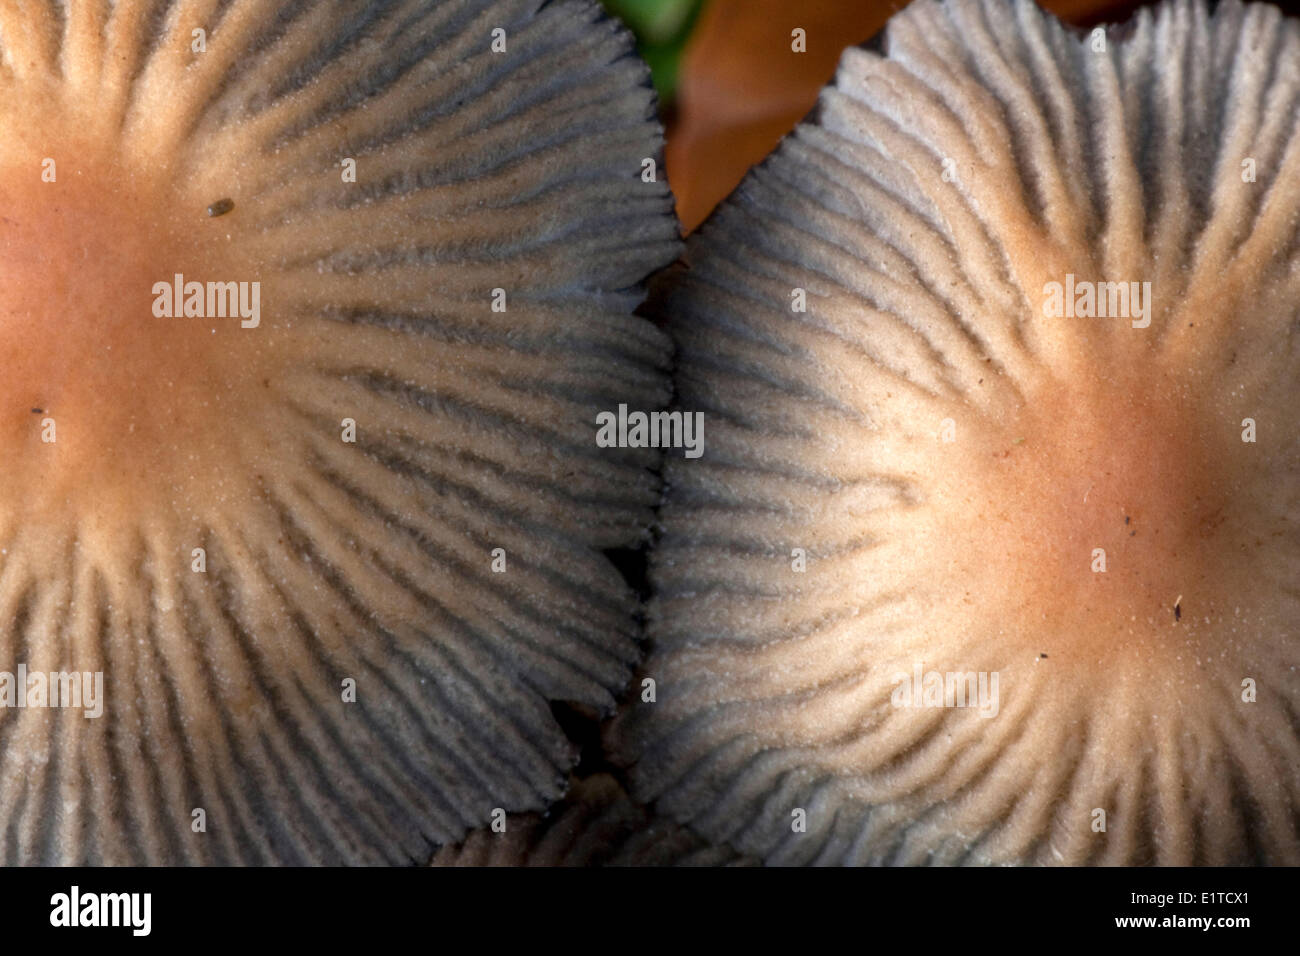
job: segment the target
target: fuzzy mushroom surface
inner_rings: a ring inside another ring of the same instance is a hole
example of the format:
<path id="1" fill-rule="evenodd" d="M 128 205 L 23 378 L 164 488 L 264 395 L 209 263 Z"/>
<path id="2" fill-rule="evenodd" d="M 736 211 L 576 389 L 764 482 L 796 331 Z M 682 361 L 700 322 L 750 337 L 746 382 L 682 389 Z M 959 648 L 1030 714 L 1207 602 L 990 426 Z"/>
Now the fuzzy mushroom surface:
<path id="1" fill-rule="evenodd" d="M 666 184 L 642 173 L 663 147 L 648 76 L 626 31 L 589 0 L 117 2 L 76 0 L 0 6 L 0 489 L 0 859 L 5 863 L 419 863 L 503 810 L 540 810 L 563 794 L 576 756 L 548 704 L 565 699 L 608 713 L 637 660 L 637 598 L 603 552 L 643 541 L 657 496 L 654 450 L 596 447 L 593 416 L 622 402 L 653 409 L 668 401 L 667 337 L 633 312 L 644 276 L 677 256 L 678 233 Z"/>
<path id="2" fill-rule="evenodd" d="M 667 459 L 662 539 L 652 557 L 651 654 L 643 670 L 659 686 L 656 704 L 631 703 L 608 734 L 619 761 L 632 765 L 632 795 L 711 838 L 776 863 L 969 864 L 1300 863 L 1300 25 L 1266 4 L 1171 2 L 1143 10 L 1123 26 L 1075 33 L 1025 0 L 918 0 L 889 22 L 882 53 L 850 50 L 816 109 L 688 244 L 684 262 L 655 284 L 651 299 L 678 344 L 677 401 L 706 417 L 710 439 L 700 460 Z"/>
<path id="3" fill-rule="evenodd" d="M 632 801 L 615 778 L 602 772 L 575 781 L 564 799 L 542 814 L 530 813 L 511 818 L 501 814 L 490 826 L 473 831 L 459 845 L 440 847 L 429 864 L 434 867 L 564 867 L 627 866 L 734 867 L 759 865 L 757 859 L 743 856 L 725 845 L 716 846 L 679 824 L 657 817 Z"/>

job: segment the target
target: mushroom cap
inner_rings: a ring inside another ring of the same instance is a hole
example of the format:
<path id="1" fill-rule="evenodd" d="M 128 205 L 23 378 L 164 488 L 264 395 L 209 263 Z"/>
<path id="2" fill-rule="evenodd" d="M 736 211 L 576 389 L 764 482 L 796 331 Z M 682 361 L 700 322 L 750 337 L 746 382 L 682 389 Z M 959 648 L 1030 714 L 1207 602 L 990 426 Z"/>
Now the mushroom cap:
<path id="1" fill-rule="evenodd" d="M 1142 11 L 1124 27 L 1076 35 L 1025 0 L 917 0 L 888 24 L 884 55 L 851 49 L 811 118 L 742 184 L 650 294 L 679 348 L 676 389 L 681 408 L 705 413 L 709 436 L 702 459 L 667 458 L 662 538 L 652 557 L 647 674 L 658 682 L 658 703 L 630 705 L 608 733 L 617 760 L 632 764 L 632 794 L 713 839 L 779 863 L 1204 863 L 1300 861 L 1300 590 L 1300 435 L 1300 26 L 1264 4 L 1173 2 Z"/>
<path id="2" fill-rule="evenodd" d="M 676 257 L 679 236 L 666 183 L 642 179 L 642 162 L 662 149 L 648 75 L 627 32 L 589 0 L 159 3 L 72 0 L 0 8 L 0 275 L 9 305 L 0 319 L 0 486 L 0 671 L 103 673 L 103 717 L 55 707 L 0 710 L 0 813 L 4 863 L 410 862 L 488 822 L 494 809 L 538 810 L 562 796 L 577 755 L 547 705 L 565 699 L 608 713 L 638 654 L 637 598 L 602 551 L 643 541 L 658 494 L 653 450 L 596 448 L 593 415 L 620 402 L 655 409 L 668 401 L 666 336 L 632 314 L 644 275 Z M 258 321 L 219 310 L 229 281 Z"/>
<path id="3" fill-rule="evenodd" d="M 503 821 L 505 830 L 477 829 L 458 845 L 440 848 L 429 865 L 437 867 L 527 866 L 532 867 L 647 866 L 757 866 L 757 859 L 742 856 L 727 846 L 714 846 L 684 827 L 655 815 L 632 801 L 617 780 L 608 773 L 598 773 L 575 781 L 563 800 L 543 814 L 525 814 Z"/>

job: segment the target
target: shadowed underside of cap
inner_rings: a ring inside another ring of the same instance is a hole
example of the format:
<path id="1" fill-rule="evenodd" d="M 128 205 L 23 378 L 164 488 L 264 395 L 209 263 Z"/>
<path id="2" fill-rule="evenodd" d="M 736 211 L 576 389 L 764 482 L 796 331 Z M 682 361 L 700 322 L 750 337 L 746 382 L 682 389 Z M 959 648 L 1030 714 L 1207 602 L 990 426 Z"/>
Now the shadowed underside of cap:
<path id="1" fill-rule="evenodd" d="M 0 319 L 0 671 L 104 673 L 103 716 L 50 707 L 0 710 L 0 814 L 4 862 L 394 862 L 414 860 L 505 811 L 540 809 L 561 795 L 576 755 L 547 707 L 556 698 L 609 710 L 636 657 L 635 597 L 600 551 L 642 541 L 657 495 L 651 451 L 595 448 L 592 422 L 597 409 L 665 403 L 667 338 L 630 314 L 643 276 L 675 257 L 678 237 L 666 184 L 642 182 L 642 161 L 662 148 L 647 76 L 625 32 L 587 0 L 450 0 L 446 2 L 98 2 L 8 4 L 0 13 L 0 276 L 8 303 Z"/>
<path id="2" fill-rule="evenodd" d="M 699 462 L 669 460 L 662 542 L 654 555 L 648 674 L 658 681 L 658 703 L 633 705 L 613 726 L 610 743 L 633 768 L 633 794 L 712 838 L 776 862 L 956 863 L 1300 862 L 1300 525 L 1300 356 L 1300 29 L 1269 6 L 1162 4 L 1109 33 L 1075 36 L 1028 2 L 917 2 L 891 21 L 884 56 L 850 50 L 815 113 L 739 189 L 651 294 L 679 344 L 678 401 L 709 419 L 710 443 Z"/>
<path id="3" fill-rule="evenodd" d="M 435 854 L 430 865 L 438 867 L 524 866 L 537 867 L 639 866 L 754 866 L 758 860 L 742 856 L 727 846 L 714 846 L 684 827 L 663 818 L 657 818 L 633 802 L 614 778 L 603 773 L 575 781 L 565 799 L 543 815 L 529 813 L 514 819 L 503 819 L 504 832 L 487 828 L 474 831 L 460 845 L 444 847 Z"/>

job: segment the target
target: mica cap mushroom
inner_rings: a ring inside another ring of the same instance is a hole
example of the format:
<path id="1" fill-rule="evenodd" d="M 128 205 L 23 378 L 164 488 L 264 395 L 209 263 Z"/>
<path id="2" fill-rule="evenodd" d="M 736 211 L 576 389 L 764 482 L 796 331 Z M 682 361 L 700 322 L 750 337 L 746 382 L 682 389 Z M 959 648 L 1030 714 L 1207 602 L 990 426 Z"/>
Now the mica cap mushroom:
<path id="1" fill-rule="evenodd" d="M 420 863 L 501 809 L 538 811 L 562 795 L 576 754 L 548 707 L 559 699 L 609 712 L 637 657 L 636 597 L 603 552 L 643 541 L 658 494 L 651 450 L 596 448 L 592 422 L 598 409 L 666 403 L 667 337 L 633 315 L 643 277 L 677 255 L 677 228 L 666 183 L 643 172 L 662 150 L 649 79 L 627 33 L 588 0 L 448 0 L 444 2 L 50 2 L 0 7 L 0 287 L 0 488 L 0 814 L 4 863 Z"/>
<path id="2" fill-rule="evenodd" d="M 1300 25 L 1266 4 L 1169 2 L 1140 12 L 1125 26 L 1075 34 L 1025 0 L 918 0 L 889 22 L 882 53 L 849 50 L 814 113 L 740 187 L 651 294 L 680 350 L 675 389 L 682 408 L 706 413 L 711 441 L 699 461 L 668 459 L 662 540 L 653 555 L 648 675 L 658 682 L 657 704 L 632 703 L 610 731 L 610 745 L 632 769 L 633 794 L 712 839 L 776 863 L 975 864 L 1300 863 L 1300 153 Z"/>
<path id="3" fill-rule="evenodd" d="M 715 846 L 681 825 L 656 817 L 630 799 L 617 780 L 605 772 L 574 780 L 565 798 L 542 815 L 531 813 L 512 818 L 500 814 L 490 827 L 473 830 L 461 844 L 441 847 L 429 862 L 432 867 L 698 867 L 745 867 L 758 865 L 758 860 L 740 855 L 725 845 Z"/>

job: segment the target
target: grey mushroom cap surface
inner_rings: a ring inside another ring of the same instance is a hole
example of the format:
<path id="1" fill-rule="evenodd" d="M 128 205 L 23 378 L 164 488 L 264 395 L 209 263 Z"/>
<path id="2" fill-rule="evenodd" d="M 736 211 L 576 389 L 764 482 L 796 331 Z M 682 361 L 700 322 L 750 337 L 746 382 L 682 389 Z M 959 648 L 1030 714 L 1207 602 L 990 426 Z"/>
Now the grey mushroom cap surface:
<path id="1" fill-rule="evenodd" d="M 709 437 L 702 459 L 667 458 L 661 538 L 652 556 L 647 675 L 657 682 L 656 703 L 631 702 L 606 735 L 617 761 L 630 766 L 632 795 L 716 841 L 776 863 L 1085 864 L 1300 863 L 1300 428 L 1300 27 L 1267 4 L 1172 2 L 1142 10 L 1122 28 L 1075 33 L 1025 0 L 916 0 L 888 24 L 883 55 L 851 49 L 815 110 L 688 243 L 684 262 L 654 283 L 653 307 L 677 342 L 676 402 L 706 416 Z"/>
<path id="2" fill-rule="evenodd" d="M 642 543 L 659 494 L 653 449 L 598 449 L 592 437 L 595 412 L 621 403 L 656 409 L 669 399 L 667 336 L 633 314 L 645 275 L 678 255 L 678 232 L 666 183 L 641 177 L 663 146 L 648 75 L 627 32 L 589 0 L 129 4 L 79 0 L 0 8 L 0 206 L 0 272 L 7 298 L 0 339 L 9 362 L 0 390 L 0 670 L 103 674 L 102 714 L 39 706 L 0 711 L 0 858 L 6 863 L 420 863 L 504 810 L 540 810 L 563 795 L 577 753 L 550 712 L 552 699 L 610 712 L 638 657 L 637 598 L 602 551 Z M 204 311 L 214 282 L 230 283 L 258 313 Z"/>
<path id="3" fill-rule="evenodd" d="M 501 817 L 491 826 L 473 831 L 459 844 L 442 847 L 433 855 L 431 867 L 514 867 L 673 866 L 688 867 L 755 866 L 760 862 L 724 845 L 715 845 L 673 821 L 655 816 L 652 811 L 632 801 L 615 777 L 601 772 L 574 781 L 564 799 L 544 812 Z"/>

